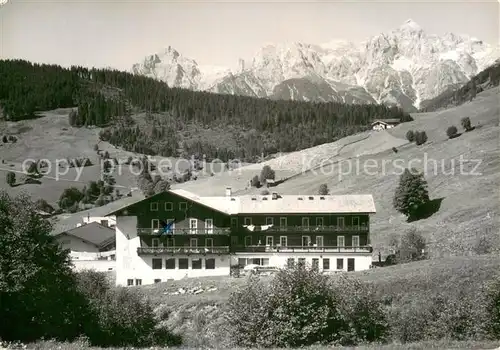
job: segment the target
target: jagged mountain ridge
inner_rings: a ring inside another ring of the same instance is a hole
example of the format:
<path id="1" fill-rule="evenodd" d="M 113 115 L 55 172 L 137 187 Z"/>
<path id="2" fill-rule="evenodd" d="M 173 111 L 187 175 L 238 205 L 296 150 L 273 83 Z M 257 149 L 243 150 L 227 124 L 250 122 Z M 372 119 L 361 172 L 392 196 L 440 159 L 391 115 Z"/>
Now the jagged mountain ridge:
<path id="1" fill-rule="evenodd" d="M 425 101 L 429 100 L 450 89 L 463 85 L 473 76 L 493 63 L 500 55 L 500 50 L 475 38 L 450 33 L 442 36 L 427 33 L 414 21 L 408 20 L 401 26 L 387 33 L 381 33 L 360 44 L 339 40 L 319 45 L 300 43 L 296 42 L 264 45 L 254 56 L 249 64 L 241 60 L 239 69 L 233 72 L 228 68 L 201 66 L 194 60 L 183 56 L 170 46 L 161 54 L 149 55 L 143 62 L 132 67 L 132 72 L 152 77 L 165 82 L 170 86 L 228 94 L 234 94 L 257 97 L 311 101 L 332 101 L 350 103 L 381 103 L 403 107 L 406 111 L 414 111 Z"/>

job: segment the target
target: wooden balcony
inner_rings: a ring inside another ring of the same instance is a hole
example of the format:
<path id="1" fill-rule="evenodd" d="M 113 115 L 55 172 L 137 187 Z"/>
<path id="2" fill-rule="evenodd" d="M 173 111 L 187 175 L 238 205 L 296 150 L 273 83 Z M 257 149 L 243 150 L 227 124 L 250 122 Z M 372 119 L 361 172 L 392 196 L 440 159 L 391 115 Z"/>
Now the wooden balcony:
<path id="1" fill-rule="evenodd" d="M 232 232 L 230 228 L 215 228 L 210 229 L 191 229 L 187 228 L 175 229 L 171 230 L 167 235 L 162 229 L 142 228 L 137 228 L 137 232 L 139 236 L 162 235 L 166 236 L 169 235 L 228 235 Z"/>
<path id="2" fill-rule="evenodd" d="M 308 232 L 327 232 L 325 233 L 332 232 L 353 232 L 364 233 L 369 231 L 369 227 L 367 225 L 347 226 L 338 226 L 333 226 L 273 226 L 266 230 L 260 232 L 270 232 L 268 233 L 277 232 L 299 233 Z"/>
<path id="3" fill-rule="evenodd" d="M 172 247 L 141 247 L 137 248 L 138 255 L 149 255 L 168 254 L 172 255 L 179 254 L 183 255 L 202 254 L 202 255 L 209 254 L 229 254 L 229 246 L 196 247 L 174 246 Z"/>
<path id="4" fill-rule="evenodd" d="M 283 247 L 279 246 L 273 246 L 254 245 L 250 246 L 236 246 L 232 248 L 236 252 L 244 252 L 267 253 L 372 253 L 373 249 L 371 246 L 359 246 L 355 247 L 351 246 L 341 246 L 343 247 L 335 246 L 287 246 Z"/>

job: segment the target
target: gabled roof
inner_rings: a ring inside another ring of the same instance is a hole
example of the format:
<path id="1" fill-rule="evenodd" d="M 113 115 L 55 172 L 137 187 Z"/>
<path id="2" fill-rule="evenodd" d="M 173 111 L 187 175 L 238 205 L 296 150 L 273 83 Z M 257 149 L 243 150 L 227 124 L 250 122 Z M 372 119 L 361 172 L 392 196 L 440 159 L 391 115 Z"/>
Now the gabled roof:
<path id="1" fill-rule="evenodd" d="M 378 123 L 390 124 L 394 124 L 401 123 L 400 119 L 394 118 L 392 119 L 378 119 L 374 121 L 373 121 L 371 125 Z"/>
<path id="2" fill-rule="evenodd" d="M 243 214 L 264 214 L 281 213 L 285 214 L 314 213 L 375 213 L 376 209 L 372 195 L 302 195 L 279 195 L 275 200 L 272 195 L 215 196 L 209 197 L 200 196 L 185 190 L 178 189 L 168 191 L 174 194 L 191 201 L 228 215 Z"/>
<path id="3" fill-rule="evenodd" d="M 71 214 L 62 214 L 52 218 L 53 228 L 51 235 L 55 235 L 68 230 L 75 228 L 79 223 L 83 223 L 82 217 L 103 217 L 111 215 L 120 208 L 127 207 L 132 204 L 142 201 L 145 197 L 141 192 L 132 192 L 132 197 L 125 197 L 109 203 L 103 206 L 97 207 Z"/>
<path id="4" fill-rule="evenodd" d="M 85 224 L 80 226 L 60 233 L 55 236 L 58 236 L 64 234 L 70 235 L 81 239 L 94 245 L 98 247 L 105 243 L 107 243 L 115 237 L 115 230 L 108 227 L 102 225 L 96 222 L 91 222 L 93 223 Z"/>
<path id="5" fill-rule="evenodd" d="M 264 196 L 256 196 L 246 195 L 240 197 L 238 213 L 243 214 L 288 213 L 286 214 L 305 213 L 375 213 L 376 209 L 372 195 L 302 195 L 281 195 L 276 199 L 272 199 L 272 195 Z"/>

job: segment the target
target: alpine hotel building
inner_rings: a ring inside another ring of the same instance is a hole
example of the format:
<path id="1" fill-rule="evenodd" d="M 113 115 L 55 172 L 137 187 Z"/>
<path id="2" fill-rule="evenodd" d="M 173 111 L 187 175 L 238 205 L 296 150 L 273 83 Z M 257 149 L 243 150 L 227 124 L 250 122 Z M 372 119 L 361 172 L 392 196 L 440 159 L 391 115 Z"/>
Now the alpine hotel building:
<path id="1" fill-rule="evenodd" d="M 109 215 L 116 215 L 116 284 L 124 286 L 150 284 L 168 280 L 192 277 L 230 275 L 230 267 L 234 265 L 244 266 L 249 264 L 282 267 L 292 264 L 307 264 L 326 272 L 367 270 L 372 262 L 372 249 L 370 245 L 369 215 L 376 212 L 373 197 L 369 195 L 281 195 L 277 194 L 233 196 L 229 187 L 225 196 L 201 197 L 184 190 L 170 190 L 147 198 L 121 208 Z M 171 235 L 164 234 L 160 228 L 161 221 L 174 222 Z"/>

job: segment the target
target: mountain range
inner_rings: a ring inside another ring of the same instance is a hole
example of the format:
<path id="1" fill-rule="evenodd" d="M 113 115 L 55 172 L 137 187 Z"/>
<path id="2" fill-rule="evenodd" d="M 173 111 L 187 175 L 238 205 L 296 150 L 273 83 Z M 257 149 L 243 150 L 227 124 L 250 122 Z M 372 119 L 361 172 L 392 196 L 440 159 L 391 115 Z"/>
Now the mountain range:
<path id="1" fill-rule="evenodd" d="M 376 35 L 361 43 L 338 40 L 323 44 L 309 44 L 296 42 L 265 45 L 259 49 L 249 64 L 240 59 L 238 70 L 233 71 L 229 68 L 199 65 L 194 59 L 186 57 L 170 46 L 161 52 L 147 56 L 142 62 L 133 65 L 132 73 L 147 76 L 166 82 L 169 86 L 201 91 L 275 99 L 289 99 L 306 101 L 356 103 L 380 103 L 402 107 L 405 111 L 414 111 L 427 101 L 451 89 L 455 89 L 467 82 L 470 78 L 495 62 L 500 56 L 500 49 L 473 37 L 449 33 L 441 36 L 427 33 L 417 23 L 410 19 L 394 30 Z"/>

